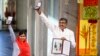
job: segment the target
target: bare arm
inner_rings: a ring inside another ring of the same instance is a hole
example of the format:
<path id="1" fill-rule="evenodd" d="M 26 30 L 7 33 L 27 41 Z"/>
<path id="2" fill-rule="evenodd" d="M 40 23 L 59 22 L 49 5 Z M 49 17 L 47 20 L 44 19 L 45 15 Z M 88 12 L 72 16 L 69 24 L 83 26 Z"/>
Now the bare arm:
<path id="1" fill-rule="evenodd" d="M 12 27 L 11 25 L 8 25 L 8 28 L 10 32 L 11 39 L 13 42 L 16 41 L 16 37 Z"/>

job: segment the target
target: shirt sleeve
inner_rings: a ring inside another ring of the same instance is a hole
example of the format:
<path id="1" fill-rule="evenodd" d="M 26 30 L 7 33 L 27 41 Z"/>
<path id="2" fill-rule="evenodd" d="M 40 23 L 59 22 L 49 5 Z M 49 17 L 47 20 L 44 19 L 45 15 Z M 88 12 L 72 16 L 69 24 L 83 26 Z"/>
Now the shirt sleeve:
<path id="1" fill-rule="evenodd" d="M 16 37 L 11 25 L 8 25 L 8 28 L 10 32 L 11 40 L 14 42 L 16 39 Z"/>
<path id="2" fill-rule="evenodd" d="M 42 21 L 43 22 L 44 22 L 47 27 L 52 31 L 54 30 L 55 26 L 56 25 L 52 24 L 43 12 L 41 12 L 40 17 Z"/>
<path id="3" fill-rule="evenodd" d="M 19 56 L 20 52 L 20 50 L 17 43 L 15 41 L 13 44 L 13 49 L 12 56 Z"/>
<path id="4" fill-rule="evenodd" d="M 75 39 L 74 32 L 72 32 L 71 37 L 70 41 L 71 39 L 71 44 L 74 49 L 76 45 Z"/>

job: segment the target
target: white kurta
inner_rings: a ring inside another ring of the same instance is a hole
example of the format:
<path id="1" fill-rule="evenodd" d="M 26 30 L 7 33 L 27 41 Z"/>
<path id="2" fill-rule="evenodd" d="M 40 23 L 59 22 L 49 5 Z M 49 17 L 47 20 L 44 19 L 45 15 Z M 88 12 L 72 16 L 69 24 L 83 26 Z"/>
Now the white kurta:
<path id="1" fill-rule="evenodd" d="M 62 38 L 63 37 L 67 39 L 65 40 L 69 40 L 71 43 L 71 45 L 74 49 L 76 44 L 75 41 L 74 32 L 68 29 L 69 28 L 64 29 L 64 31 L 61 30 L 58 26 L 54 25 L 48 21 L 50 20 L 43 14 L 45 13 L 41 13 L 40 15 L 41 19 L 52 32 L 53 36 L 53 38 Z M 57 54 L 51 54 L 51 48 L 50 46 L 50 51 L 49 56 L 65 56 L 67 55 Z M 51 41 L 51 45 L 52 47 L 52 43 Z M 68 54 L 68 56 L 69 56 L 69 55 Z"/>
<path id="2" fill-rule="evenodd" d="M 11 25 L 9 25 L 8 28 L 10 32 L 11 39 L 13 43 L 13 51 L 12 56 L 18 56 L 20 52 L 18 45 L 16 41 L 16 37 Z"/>

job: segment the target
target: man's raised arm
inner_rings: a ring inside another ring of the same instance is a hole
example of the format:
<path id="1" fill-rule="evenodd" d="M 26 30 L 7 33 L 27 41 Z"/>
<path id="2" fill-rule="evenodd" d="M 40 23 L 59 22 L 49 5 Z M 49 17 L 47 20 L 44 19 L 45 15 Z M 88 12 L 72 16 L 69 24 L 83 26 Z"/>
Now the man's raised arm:
<path id="1" fill-rule="evenodd" d="M 55 29 L 55 25 L 52 24 L 43 12 L 42 13 L 41 7 L 37 7 L 39 8 L 35 9 L 39 15 L 41 20 L 43 21 L 41 22 L 44 22 L 47 27 L 52 31 Z"/>

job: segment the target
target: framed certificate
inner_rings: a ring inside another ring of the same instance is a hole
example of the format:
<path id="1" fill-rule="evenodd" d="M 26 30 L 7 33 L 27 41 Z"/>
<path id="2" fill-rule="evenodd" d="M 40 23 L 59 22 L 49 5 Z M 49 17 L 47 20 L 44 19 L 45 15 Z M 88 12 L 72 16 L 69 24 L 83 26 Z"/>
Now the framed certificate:
<path id="1" fill-rule="evenodd" d="M 59 39 L 61 38 L 53 38 L 52 43 L 52 48 L 51 53 L 54 54 L 58 54 L 69 55 L 70 49 L 70 41 Z"/>

